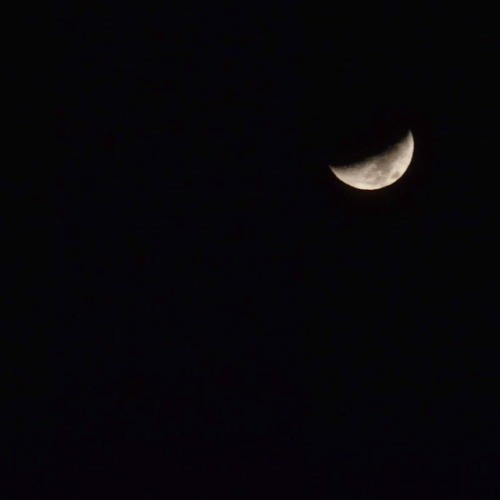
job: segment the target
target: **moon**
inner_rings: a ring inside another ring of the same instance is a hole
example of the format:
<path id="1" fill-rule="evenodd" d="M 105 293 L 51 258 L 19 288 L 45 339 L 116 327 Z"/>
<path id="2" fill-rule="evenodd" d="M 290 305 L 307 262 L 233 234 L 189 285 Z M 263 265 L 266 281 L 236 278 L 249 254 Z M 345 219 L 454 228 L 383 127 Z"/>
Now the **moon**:
<path id="1" fill-rule="evenodd" d="M 411 162 L 414 149 L 414 142 L 411 130 L 401 140 L 378 155 L 372 156 L 360 162 L 344 166 L 329 166 L 336 177 L 346 184 L 358 189 L 367 190 L 375 190 L 383 188 L 396 182 L 407 170 Z"/>

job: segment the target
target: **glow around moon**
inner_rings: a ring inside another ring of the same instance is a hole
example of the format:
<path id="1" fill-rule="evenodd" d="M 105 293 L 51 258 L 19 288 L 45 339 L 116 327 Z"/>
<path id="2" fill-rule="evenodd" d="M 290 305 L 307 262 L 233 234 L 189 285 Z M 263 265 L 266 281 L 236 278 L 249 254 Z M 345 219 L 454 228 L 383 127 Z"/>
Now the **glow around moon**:
<path id="1" fill-rule="evenodd" d="M 407 170 L 411 162 L 414 149 L 414 141 L 410 130 L 407 135 L 400 141 L 390 147 L 385 151 L 377 155 L 370 157 L 363 161 L 351 165 L 341 166 L 330 166 L 331 170 L 338 179 L 349 185 L 358 189 L 367 190 L 376 190 L 390 185 L 396 182 Z"/>

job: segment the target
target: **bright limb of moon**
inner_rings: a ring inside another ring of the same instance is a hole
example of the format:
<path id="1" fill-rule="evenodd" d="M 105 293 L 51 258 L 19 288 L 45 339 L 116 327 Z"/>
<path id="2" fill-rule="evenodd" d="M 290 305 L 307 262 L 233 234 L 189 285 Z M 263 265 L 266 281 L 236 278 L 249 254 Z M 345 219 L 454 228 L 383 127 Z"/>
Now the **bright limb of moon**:
<path id="1" fill-rule="evenodd" d="M 410 130 L 407 135 L 400 141 L 392 146 L 382 153 L 368 158 L 362 161 L 351 165 L 341 166 L 330 166 L 331 170 L 338 179 L 349 185 L 358 189 L 367 190 L 376 190 L 390 185 L 397 181 L 407 170 L 411 162 L 414 149 L 414 140 Z"/>

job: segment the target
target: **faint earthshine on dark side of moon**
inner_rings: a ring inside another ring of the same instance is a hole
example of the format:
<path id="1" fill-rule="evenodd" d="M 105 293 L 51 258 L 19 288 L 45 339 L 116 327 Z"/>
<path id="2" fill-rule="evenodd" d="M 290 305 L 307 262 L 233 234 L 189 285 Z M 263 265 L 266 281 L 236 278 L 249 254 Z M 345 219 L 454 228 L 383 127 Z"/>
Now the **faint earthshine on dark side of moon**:
<path id="1" fill-rule="evenodd" d="M 396 182 L 407 170 L 411 162 L 414 149 L 414 142 L 411 130 L 404 138 L 381 153 L 354 164 L 342 166 L 330 166 L 331 169 L 335 176 L 343 182 L 355 188 L 365 190 L 376 190 L 390 185 Z"/>

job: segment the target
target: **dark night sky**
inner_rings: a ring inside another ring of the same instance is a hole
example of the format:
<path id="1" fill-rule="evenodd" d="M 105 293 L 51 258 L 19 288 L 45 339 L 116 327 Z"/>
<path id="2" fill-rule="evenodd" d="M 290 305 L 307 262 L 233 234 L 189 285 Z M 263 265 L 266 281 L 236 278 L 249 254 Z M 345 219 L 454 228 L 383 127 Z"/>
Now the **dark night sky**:
<path id="1" fill-rule="evenodd" d="M 65 7 L 60 13 L 62 66 L 56 82 L 58 141 L 65 160 L 56 184 L 57 224 L 62 228 L 59 249 L 63 332 L 56 338 L 56 405 L 50 473 L 69 479 L 65 490 L 71 499 L 97 484 L 137 492 L 136 498 L 156 498 L 184 487 L 182 498 L 337 498 L 455 498 L 455 492 L 472 491 L 466 498 L 491 499 L 498 468 L 498 354 L 493 337 L 498 328 L 496 302 L 498 273 L 497 166 L 494 162 L 498 108 L 495 69 L 499 46 L 490 12 L 416 3 L 314 7 L 302 2 L 259 6 L 223 5 L 87 8 Z M 407 174 L 393 186 L 375 192 L 355 191 L 332 177 L 327 165 L 353 161 L 384 147 L 410 128 L 415 137 L 415 155 Z"/>

